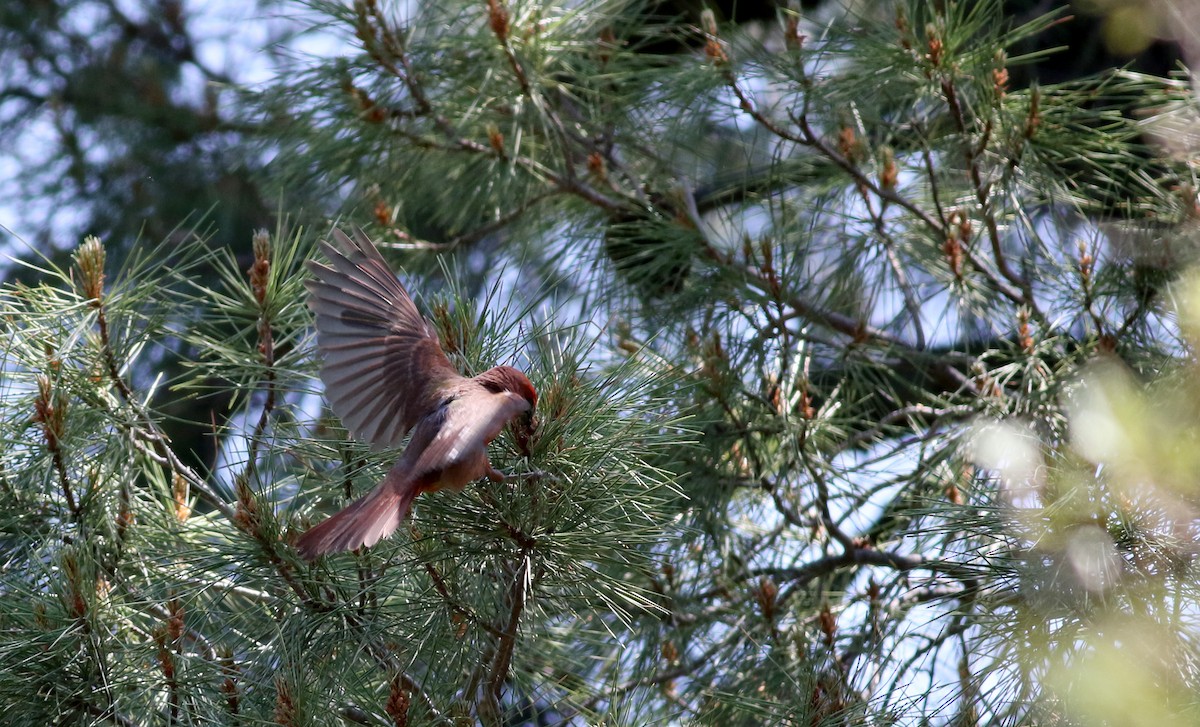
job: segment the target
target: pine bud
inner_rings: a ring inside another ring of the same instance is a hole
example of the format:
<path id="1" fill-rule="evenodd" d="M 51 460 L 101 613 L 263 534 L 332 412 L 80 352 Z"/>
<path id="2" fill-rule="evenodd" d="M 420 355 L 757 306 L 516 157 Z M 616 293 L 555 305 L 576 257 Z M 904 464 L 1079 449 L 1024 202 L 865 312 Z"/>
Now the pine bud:
<path id="1" fill-rule="evenodd" d="M 237 498 L 234 523 L 246 533 L 252 535 L 258 535 L 262 522 L 262 518 L 259 512 L 258 504 L 248 483 L 245 476 L 238 476 L 235 483 L 235 490 Z"/>
<path id="2" fill-rule="evenodd" d="M 1022 307 L 1017 311 L 1018 333 L 1019 344 L 1026 353 L 1032 353 L 1034 346 L 1034 342 L 1030 324 L 1029 326 L 1030 314 L 1028 308 Z"/>
<path id="3" fill-rule="evenodd" d="M 605 160 L 601 154 L 597 151 L 593 151 L 588 156 L 587 164 L 589 172 L 593 177 L 602 182 L 607 180 L 607 172 Z"/>
<path id="4" fill-rule="evenodd" d="M 274 714 L 275 722 L 282 727 L 294 727 L 302 723 L 296 703 L 293 695 L 291 686 L 281 677 L 277 677 L 275 681 L 277 693 Z"/>
<path id="5" fill-rule="evenodd" d="M 962 275 L 962 266 L 963 254 L 962 247 L 958 239 L 954 237 L 948 237 L 943 244 L 943 251 L 945 255 L 949 266 L 956 279 L 961 279 Z"/>
<path id="6" fill-rule="evenodd" d="M 599 60 L 602 65 L 608 63 L 611 59 L 613 50 L 619 46 L 614 31 L 609 25 L 600 30 L 599 39 Z"/>
<path id="7" fill-rule="evenodd" d="M 65 403 L 55 390 L 49 377 L 40 373 L 36 378 L 38 386 L 38 396 L 34 403 L 34 411 L 33 422 L 42 424 L 44 438 L 49 449 L 53 451 L 58 449 L 64 432 L 65 408 Z"/>
<path id="8" fill-rule="evenodd" d="M 392 724 L 396 727 L 405 727 L 409 724 L 408 717 L 410 702 L 409 693 L 400 675 L 396 674 L 390 681 L 388 698 L 385 707 L 385 712 L 392 720 Z"/>
<path id="9" fill-rule="evenodd" d="M 186 479 L 178 473 L 175 473 L 173 477 L 173 495 L 176 518 L 181 522 L 186 522 L 190 515 L 191 511 L 191 506 L 189 502 L 189 485 Z"/>
<path id="10" fill-rule="evenodd" d="M 487 133 L 490 146 L 500 157 L 505 157 L 504 138 L 498 127 L 493 124 L 488 124 L 487 129 Z"/>
<path id="11" fill-rule="evenodd" d="M 508 39 L 510 30 L 508 10 L 497 0 L 487 0 L 489 20 L 489 24 L 493 32 L 502 44 L 506 43 Z"/>
<path id="12" fill-rule="evenodd" d="M 788 49 L 794 52 L 802 49 L 806 36 L 802 35 L 799 30 L 800 24 L 800 17 L 796 14 L 789 14 L 786 20 L 785 35 L 785 44 Z"/>
<path id="13" fill-rule="evenodd" d="M 169 682 L 175 679 L 175 664 L 174 655 L 168 647 L 164 632 L 161 628 L 156 630 L 154 636 L 158 647 L 157 658 L 160 667 L 164 675 Z"/>
<path id="14" fill-rule="evenodd" d="M 727 63 L 729 58 L 718 36 L 718 28 L 715 15 L 711 9 L 704 9 L 701 14 L 701 26 L 706 36 L 705 55 L 719 65 Z"/>
<path id="15" fill-rule="evenodd" d="M 232 653 L 227 647 L 223 647 L 219 659 L 221 672 L 224 676 L 220 689 L 225 698 L 226 708 L 231 715 L 237 715 L 240 711 L 240 691 L 237 680 L 240 676 L 240 671 L 233 659 Z"/>
<path id="16" fill-rule="evenodd" d="M 115 520 L 117 539 L 122 541 L 128 528 L 134 521 L 134 516 L 130 506 L 130 497 L 128 487 L 122 487 L 120 493 L 118 512 Z"/>
<path id="17" fill-rule="evenodd" d="M 1009 80 L 1009 73 L 1006 67 L 1007 55 L 1002 49 L 996 53 L 995 59 L 996 65 L 992 70 L 993 86 L 994 91 L 998 97 L 1004 97 L 1007 91 Z"/>
<path id="18" fill-rule="evenodd" d="M 1031 91 L 1030 102 L 1030 106 L 1026 122 L 1024 134 L 1025 138 L 1029 139 L 1033 137 L 1041 121 L 1040 116 L 1040 89 L 1035 86 Z"/>
<path id="19" fill-rule="evenodd" d="M 1080 241 L 1078 246 L 1079 252 L 1079 269 L 1081 281 L 1085 287 L 1090 284 L 1093 271 L 1094 259 L 1087 248 L 1086 243 Z"/>
<path id="20" fill-rule="evenodd" d="M 664 641 L 660 647 L 663 660 L 669 665 L 677 663 L 679 656 L 678 648 L 670 641 Z"/>
<path id="21" fill-rule="evenodd" d="M 881 188 L 887 191 L 891 191 L 895 189 L 898 179 L 898 169 L 896 164 L 894 152 L 890 146 L 884 146 L 882 149 L 882 162 L 880 174 L 880 184 Z"/>
<path id="22" fill-rule="evenodd" d="M 87 236 L 76 252 L 75 257 L 76 264 L 80 274 L 80 280 L 85 298 L 98 304 L 103 294 L 105 251 L 100 239 L 95 236 Z"/>
<path id="23" fill-rule="evenodd" d="M 744 233 L 742 239 L 742 253 L 744 261 L 748 264 L 755 264 L 755 256 L 752 239 L 748 233 Z"/>
<path id="24" fill-rule="evenodd" d="M 853 127 L 845 126 L 839 130 L 837 143 L 839 151 L 848 161 L 855 162 L 859 154 L 860 146 Z"/>
<path id="25" fill-rule="evenodd" d="M 76 619 L 81 619 L 85 617 L 88 610 L 86 601 L 83 595 L 84 591 L 82 581 L 82 574 L 78 562 L 73 553 L 67 553 L 62 559 L 62 569 L 67 581 L 68 609 L 71 616 Z"/>
<path id="26" fill-rule="evenodd" d="M 798 403 L 797 412 L 804 420 L 813 420 L 816 416 L 816 411 L 813 405 L 812 398 L 808 391 L 806 381 L 802 388 L 800 399 Z"/>
<path id="27" fill-rule="evenodd" d="M 759 605 L 765 620 L 770 623 L 774 622 L 775 618 L 776 601 L 778 594 L 778 587 L 773 580 L 768 577 L 762 577 L 754 594 Z"/>
<path id="28" fill-rule="evenodd" d="M 392 209 L 385 201 L 381 200 L 376 203 L 373 209 L 373 214 L 378 224 L 385 227 L 391 226 L 392 220 Z"/>
<path id="29" fill-rule="evenodd" d="M 942 63 L 944 55 L 944 43 L 935 25 L 931 23 L 926 25 L 927 51 L 927 57 L 932 66 L 939 67 Z"/>
<path id="30" fill-rule="evenodd" d="M 913 48 L 911 37 L 912 31 L 907 15 L 902 4 L 897 4 L 894 24 L 899 34 L 901 47 L 910 52 Z"/>
<path id="31" fill-rule="evenodd" d="M 837 622 L 836 617 L 832 612 L 827 604 L 824 604 L 819 614 L 819 622 L 820 628 L 825 637 L 825 642 L 827 646 L 832 647 L 837 628 Z"/>
<path id="32" fill-rule="evenodd" d="M 171 598 L 168 602 L 168 611 L 167 632 L 172 641 L 176 642 L 182 637 L 184 630 L 184 610 L 182 605 L 177 598 Z"/>
<path id="33" fill-rule="evenodd" d="M 270 267 L 270 235 L 264 230 L 259 230 L 254 233 L 252 245 L 255 260 L 249 271 L 251 288 L 256 301 L 261 307 L 266 299 L 268 290 Z"/>

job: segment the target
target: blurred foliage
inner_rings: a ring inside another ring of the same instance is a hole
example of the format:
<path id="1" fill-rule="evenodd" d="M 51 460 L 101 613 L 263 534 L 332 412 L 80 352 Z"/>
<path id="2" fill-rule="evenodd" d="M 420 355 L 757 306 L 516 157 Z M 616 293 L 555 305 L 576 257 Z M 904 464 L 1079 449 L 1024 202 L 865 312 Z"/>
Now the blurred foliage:
<path id="1" fill-rule="evenodd" d="M 1150 380 L 1138 376 L 1114 356 L 1101 357 L 1083 370 L 1062 403 L 1068 414 L 1067 436 L 1041 436 L 1019 425 L 996 422 L 979 427 L 974 448 L 978 461 L 1001 476 L 996 513 L 1011 565 L 1013 622 L 1016 628 L 1003 648 L 1013 666 L 1050 690 L 1043 717 L 1070 715 L 1084 724 L 1193 725 L 1200 714 L 1195 665 L 1200 652 L 1195 605 L 1197 597 L 1195 550 L 1198 512 L 1197 452 L 1200 441 L 1200 371 L 1191 357 Z M 1177 322 L 1182 350 L 1192 352 L 1200 340 L 1200 276 L 1193 274 L 1177 288 Z"/>
<path id="2" fill-rule="evenodd" d="M 0 91 L 0 158 L 17 173 L 8 175 L 2 190 L 16 218 L 4 222 L 42 252 L 66 249 L 69 241 L 87 233 L 102 235 L 120 256 L 140 233 L 161 240 L 187 220 L 208 212 L 222 243 L 248 239 L 253 229 L 271 223 L 275 201 L 259 179 L 265 159 L 259 150 L 267 125 L 250 121 L 235 92 L 253 71 L 234 60 L 252 51 L 240 49 L 200 11 L 175 0 L 120 3 L 107 0 L 62 0 L 8 4 L 0 14 L 0 58 L 6 69 Z M 265 21 L 269 6 L 264 5 L 255 43 L 266 45 L 272 32 L 282 39 L 283 28 Z M 23 246 L 12 250 L 24 256 Z"/>

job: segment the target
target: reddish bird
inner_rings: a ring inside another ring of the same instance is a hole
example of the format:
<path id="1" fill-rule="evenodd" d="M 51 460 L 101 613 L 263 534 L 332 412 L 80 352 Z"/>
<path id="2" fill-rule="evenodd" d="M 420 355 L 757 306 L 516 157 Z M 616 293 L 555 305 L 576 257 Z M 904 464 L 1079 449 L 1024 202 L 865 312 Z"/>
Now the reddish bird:
<path id="1" fill-rule="evenodd" d="M 413 433 L 402 456 L 373 491 L 303 534 L 295 544 L 302 558 L 312 560 L 323 554 L 372 546 L 396 530 L 418 494 L 446 488 L 458 491 L 478 477 L 503 478 L 488 460 L 487 447 L 508 422 L 522 416 L 528 434 L 538 393 L 524 374 L 510 366 L 497 366 L 471 378 L 461 376 L 445 355 L 433 326 L 420 315 L 408 294 L 370 240 L 359 230 L 353 240 L 335 229 L 334 246 L 322 240 L 321 247 L 332 266 L 309 260 L 308 267 L 316 278 L 305 282 L 310 294 L 309 305 L 316 317 L 322 377 L 330 406 L 354 436 L 378 449 L 397 446 L 410 429 Z"/>

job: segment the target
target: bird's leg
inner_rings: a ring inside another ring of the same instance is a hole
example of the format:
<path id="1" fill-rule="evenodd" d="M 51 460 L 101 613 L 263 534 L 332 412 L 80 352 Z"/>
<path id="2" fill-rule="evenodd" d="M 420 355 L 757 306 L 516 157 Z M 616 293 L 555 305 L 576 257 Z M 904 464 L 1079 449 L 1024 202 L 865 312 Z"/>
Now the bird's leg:
<path id="1" fill-rule="evenodd" d="M 559 481 L 556 476 L 547 471 L 541 470 L 532 470 L 515 474 L 509 474 L 494 468 L 489 461 L 485 474 L 490 481 L 499 483 L 517 480 L 532 480 L 537 481 L 545 479 L 553 481 Z"/>
<path id="2" fill-rule="evenodd" d="M 483 473 L 490 481 L 498 483 L 507 482 L 514 480 L 532 480 L 536 481 L 546 479 L 557 482 L 558 478 L 549 472 L 542 470 L 532 470 L 519 473 L 511 474 L 498 470 L 493 466 L 489 458 L 484 461 L 485 468 Z"/>

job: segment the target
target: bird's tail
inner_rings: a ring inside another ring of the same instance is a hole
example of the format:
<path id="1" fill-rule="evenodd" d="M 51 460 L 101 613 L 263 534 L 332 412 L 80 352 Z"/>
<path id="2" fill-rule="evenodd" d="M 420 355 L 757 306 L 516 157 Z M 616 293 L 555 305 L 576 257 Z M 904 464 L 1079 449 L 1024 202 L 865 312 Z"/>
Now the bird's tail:
<path id="1" fill-rule="evenodd" d="M 295 543 L 301 557 L 309 561 L 328 553 L 352 550 L 365 546 L 372 546 L 395 531 L 406 516 L 419 489 L 406 471 L 394 466 L 375 489 L 339 512 L 305 532 Z"/>

